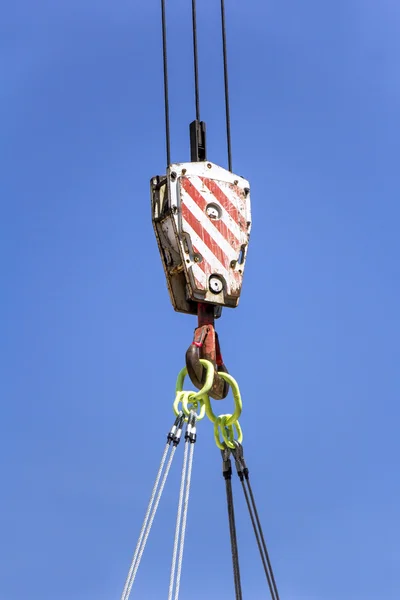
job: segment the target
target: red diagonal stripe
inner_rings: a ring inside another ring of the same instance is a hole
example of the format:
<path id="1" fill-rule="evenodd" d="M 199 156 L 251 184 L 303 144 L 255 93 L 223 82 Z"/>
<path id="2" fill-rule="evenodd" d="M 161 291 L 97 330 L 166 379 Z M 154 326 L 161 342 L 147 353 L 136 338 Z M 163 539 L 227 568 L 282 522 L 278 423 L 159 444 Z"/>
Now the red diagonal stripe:
<path id="1" fill-rule="evenodd" d="M 237 206 L 235 206 L 229 198 L 218 185 L 214 180 L 203 177 L 199 177 L 202 181 L 213 194 L 233 219 L 234 221 L 238 223 L 239 227 L 245 231 L 247 231 L 247 223 Z"/>
<path id="2" fill-rule="evenodd" d="M 195 276 L 193 272 L 192 270 L 192 272 L 195 284 L 194 282 L 194 284 L 197 290 L 204 291 L 204 289 L 202 285 Z"/>
<path id="3" fill-rule="evenodd" d="M 188 178 L 181 178 L 180 182 L 183 188 L 190 196 L 194 202 L 198 205 L 201 210 L 205 211 L 207 204 L 205 199 Z M 222 220 L 214 220 L 205 215 L 208 219 L 211 224 L 215 227 L 228 242 L 230 244 L 234 243 L 235 248 L 238 252 L 240 246 L 240 242 L 237 238 L 233 233 Z"/>
<path id="4" fill-rule="evenodd" d="M 218 245 L 215 241 L 203 227 L 196 217 L 195 217 L 184 203 L 182 205 L 182 216 L 189 224 L 196 233 L 203 241 L 209 249 L 213 254 L 226 269 L 228 269 L 230 264 L 230 260 Z"/>
<path id="5" fill-rule="evenodd" d="M 211 274 L 212 274 L 213 271 L 210 264 L 206 261 L 204 257 L 203 256 L 203 260 L 201 262 L 197 263 L 198 265 L 201 269 L 207 276 Z M 194 252 L 201 255 L 201 253 L 196 246 L 193 245 L 193 248 Z"/>
<path id="6" fill-rule="evenodd" d="M 236 295 L 240 290 L 242 282 L 242 275 L 234 270 L 226 274 L 227 290 L 229 294 L 233 294 L 230 277 L 234 278 L 236 285 L 235 289 Z M 213 270 L 210 264 L 203 258 L 203 260 L 197 264 L 206 275 L 207 277 L 213 273 Z M 202 284 L 195 278 L 193 271 L 192 271 L 198 290 L 203 290 Z M 197 247 L 192 243 L 194 252 L 201 254 Z M 206 292 L 207 290 L 207 282 L 206 284 Z"/>
<path id="7" fill-rule="evenodd" d="M 234 270 L 230 270 L 230 262 L 228 267 L 226 267 L 226 278 L 228 293 L 233 293 L 230 279 L 232 276 L 236 283 L 236 290 L 240 291 L 242 280 L 243 275 Z M 207 276 L 211 275 L 214 271 L 212 267 L 208 262 L 203 255 L 203 260 L 197 264 Z M 189 218 L 185 218 L 194 229 L 193 223 L 199 223 L 192 213 L 185 206 Z M 192 240 L 193 249 L 195 253 L 202 255 L 198 248 L 194 245 Z M 199 289 L 203 289 L 200 286 Z"/>
<path id="8" fill-rule="evenodd" d="M 209 263 L 205 260 L 204 256 L 202 261 L 198 263 L 196 263 L 207 276 L 213 272 Z M 193 244 L 193 240 L 192 243 L 193 251 L 197 254 L 202 255 L 198 248 Z"/>

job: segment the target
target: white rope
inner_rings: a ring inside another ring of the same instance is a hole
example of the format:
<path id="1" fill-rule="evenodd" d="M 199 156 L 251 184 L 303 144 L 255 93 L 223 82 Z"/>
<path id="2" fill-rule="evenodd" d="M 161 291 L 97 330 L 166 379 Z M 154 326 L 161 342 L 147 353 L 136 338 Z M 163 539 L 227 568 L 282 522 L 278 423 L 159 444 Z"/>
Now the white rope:
<path id="1" fill-rule="evenodd" d="M 175 595 L 174 600 L 178 600 L 180 587 L 182 565 L 185 539 L 188 508 L 190 491 L 191 480 L 192 470 L 194 451 L 195 444 L 193 442 L 190 446 L 189 462 L 188 467 L 186 482 L 185 499 L 184 504 L 182 526 L 180 544 L 179 554 L 177 575 L 176 580 L 176 584 Z"/>
<path id="2" fill-rule="evenodd" d="M 165 470 L 153 508 L 151 514 L 138 556 L 131 574 L 130 580 L 126 589 L 126 593 L 121 598 L 121 600 L 129 600 L 130 593 L 136 576 L 151 529 L 158 506 L 160 501 L 169 472 L 176 450 L 176 446 L 173 446 L 169 459 L 166 466 Z"/>
<path id="3" fill-rule="evenodd" d="M 121 597 L 121 600 L 125 600 L 127 592 L 134 569 L 147 524 L 156 493 L 159 483 L 161 475 L 165 462 L 170 445 L 167 444 L 164 451 L 154 485 L 147 509 L 137 543 L 131 563 L 124 587 Z"/>
<path id="4" fill-rule="evenodd" d="M 174 583 L 177 557 L 178 553 L 178 545 L 181 526 L 183 501 L 185 489 L 187 465 L 188 458 L 189 442 L 187 439 L 185 445 L 181 479 L 176 524 L 174 541 L 172 562 L 171 567 L 169 589 L 168 596 L 168 600 L 172 600 Z"/>

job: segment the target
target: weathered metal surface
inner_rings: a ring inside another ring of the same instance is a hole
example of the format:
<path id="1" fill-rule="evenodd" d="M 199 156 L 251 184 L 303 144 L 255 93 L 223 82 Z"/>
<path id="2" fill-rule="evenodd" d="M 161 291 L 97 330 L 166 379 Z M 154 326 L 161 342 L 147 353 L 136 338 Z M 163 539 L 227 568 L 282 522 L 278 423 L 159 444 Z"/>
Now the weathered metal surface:
<path id="1" fill-rule="evenodd" d="M 205 162 L 171 164 L 166 177 L 153 178 L 151 183 L 153 223 L 173 305 L 176 310 L 196 314 L 196 303 L 208 303 L 222 307 L 236 307 L 239 302 L 251 226 L 249 182 L 216 165 Z"/>
<path id="2" fill-rule="evenodd" d="M 206 371 L 200 361 L 201 358 L 212 362 L 215 369 L 213 384 L 209 394 L 212 397 L 217 400 L 225 399 L 229 391 L 229 385 L 217 374 L 220 372 L 228 372 L 223 362 L 218 336 L 215 330 L 213 309 L 212 305 L 202 304 L 198 304 L 198 327 L 195 329 L 193 342 L 186 352 L 186 364 L 189 376 L 193 384 L 199 389 L 203 387 L 206 379 Z"/>

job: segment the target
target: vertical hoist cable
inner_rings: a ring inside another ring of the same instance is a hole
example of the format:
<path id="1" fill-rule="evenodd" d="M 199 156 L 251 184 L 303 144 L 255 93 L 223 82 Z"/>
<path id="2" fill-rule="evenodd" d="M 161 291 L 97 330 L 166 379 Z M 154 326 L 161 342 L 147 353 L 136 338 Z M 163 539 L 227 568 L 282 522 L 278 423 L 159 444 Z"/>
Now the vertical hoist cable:
<path id="1" fill-rule="evenodd" d="M 166 16 L 165 0 L 161 0 L 162 24 L 163 57 L 164 92 L 165 118 L 166 146 L 166 152 L 167 166 L 169 166 L 171 161 L 170 150 L 170 130 L 169 107 L 168 71 L 167 50 Z"/>
<path id="2" fill-rule="evenodd" d="M 200 121 L 200 102 L 199 85 L 198 62 L 198 55 L 197 32 L 197 19 L 196 0 L 192 0 L 192 19 L 193 41 L 193 49 L 194 71 L 195 93 L 196 121 Z"/>
<path id="3" fill-rule="evenodd" d="M 224 84 L 226 126 L 226 133 L 228 164 L 228 170 L 232 172 L 231 125 L 229 95 L 228 72 L 225 8 L 225 0 L 221 0 L 221 21 L 223 56 Z M 170 135 L 169 98 L 168 70 L 167 47 L 166 6 L 166 0 L 161 0 L 162 26 L 163 64 L 164 86 L 165 122 L 166 142 L 166 151 L 167 165 L 171 163 Z M 199 79 L 198 53 L 197 30 L 197 11 L 196 0 L 192 0 L 192 22 L 193 44 L 194 81 L 195 87 L 195 102 L 196 120 L 200 122 L 200 102 Z"/>
<path id="4" fill-rule="evenodd" d="M 225 100 L 226 124 L 227 151 L 228 155 L 228 165 L 229 171 L 232 171 L 232 163 L 231 140 L 230 108 L 229 101 L 228 71 L 227 54 L 226 28 L 225 15 L 225 1 L 221 0 L 221 16 L 222 34 L 223 54 L 224 76 Z"/>

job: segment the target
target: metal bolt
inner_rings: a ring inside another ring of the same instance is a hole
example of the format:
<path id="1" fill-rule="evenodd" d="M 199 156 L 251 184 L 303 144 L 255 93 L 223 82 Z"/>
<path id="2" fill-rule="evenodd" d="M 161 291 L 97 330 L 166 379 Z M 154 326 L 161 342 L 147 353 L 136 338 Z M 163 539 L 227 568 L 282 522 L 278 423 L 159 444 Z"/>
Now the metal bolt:
<path id="1" fill-rule="evenodd" d="M 237 262 L 236 260 L 232 260 L 230 264 L 231 268 L 235 268 Z"/>
<path id="2" fill-rule="evenodd" d="M 187 171 L 188 170 L 184 168 L 183 170 L 182 168 L 182 175 L 185 175 Z"/>
<path id="3" fill-rule="evenodd" d="M 175 180 L 177 176 L 177 173 L 175 172 L 171 172 L 170 178 L 171 176 L 171 180 Z"/>
<path id="4" fill-rule="evenodd" d="M 207 168 L 211 169 L 212 167 L 211 163 L 207 163 Z"/>
<path id="5" fill-rule="evenodd" d="M 247 188 L 244 188 L 245 197 L 246 196 L 248 196 L 250 192 L 250 189 L 246 187 Z"/>
<path id="6" fill-rule="evenodd" d="M 234 180 L 234 185 L 238 185 L 238 180 Z"/>

